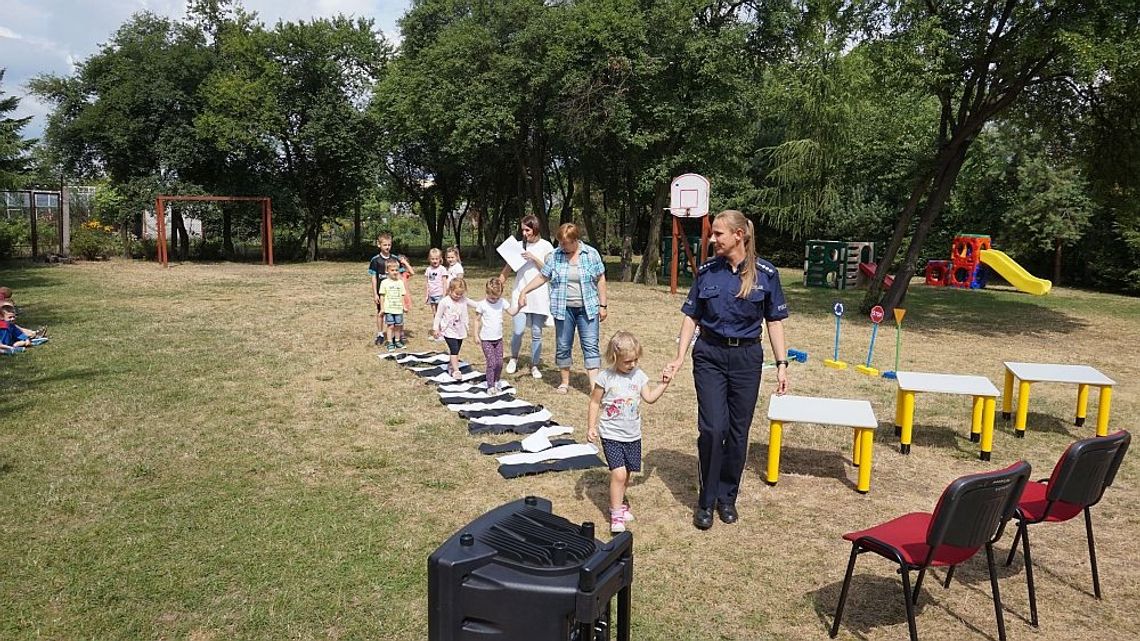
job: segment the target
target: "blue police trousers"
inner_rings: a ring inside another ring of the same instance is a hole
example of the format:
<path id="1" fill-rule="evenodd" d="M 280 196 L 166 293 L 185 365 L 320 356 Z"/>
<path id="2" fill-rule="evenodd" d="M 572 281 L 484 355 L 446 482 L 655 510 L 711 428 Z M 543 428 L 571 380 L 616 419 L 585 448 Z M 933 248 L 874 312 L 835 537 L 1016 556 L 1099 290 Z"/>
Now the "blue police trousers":
<path id="1" fill-rule="evenodd" d="M 716 503 L 735 504 L 745 464 L 749 433 L 758 397 L 763 361 L 763 348 L 759 343 L 743 346 L 721 346 L 698 338 L 692 349 L 693 373 L 698 404 L 698 449 L 700 486 L 698 500 L 698 507 L 712 509 Z"/>

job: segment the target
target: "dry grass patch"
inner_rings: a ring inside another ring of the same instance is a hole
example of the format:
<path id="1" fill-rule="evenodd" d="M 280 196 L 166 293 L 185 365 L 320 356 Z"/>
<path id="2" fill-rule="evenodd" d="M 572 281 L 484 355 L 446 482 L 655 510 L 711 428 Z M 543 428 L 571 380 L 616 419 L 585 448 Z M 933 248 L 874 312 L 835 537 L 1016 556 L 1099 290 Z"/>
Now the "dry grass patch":
<path id="1" fill-rule="evenodd" d="M 0 438 L 0 589 L 0 638 L 345 638 L 421 639 L 426 636 L 426 556 L 455 530 L 494 506 L 530 493 L 545 496 L 570 520 L 604 520 L 607 476 L 601 469 L 503 481 L 458 418 L 439 404 L 433 391 L 391 363 L 380 363 L 372 346 L 373 312 L 362 265 L 182 265 L 164 271 L 146 263 L 116 262 L 5 270 L 0 279 L 15 289 L 29 323 L 52 325 L 52 344 L 5 362 L 0 403 L 7 421 Z M 890 383 L 821 367 L 832 347 L 831 301 L 838 296 L 855 310 L 859 294 L 803 289 L 791 270 L 784 273 L 793 314 L 787 325 L 790 345 L 810 351 L 811 361 L 790 369 L 793 394 L 869 399 L 880 419 L 870 495 L 854 493 L 850 430 L 798 425 L 786 428 L 780 484 L 772 489 L 759 480 L 766 463 L 768 380 L 754 426 L 738 525 L 700 533 L 689 524 L 696 489 L 695 396 L 687 368 L 659 403 L 645 406 L 645 470 L 631 491 L 636 521 L 635 639 L 825 639 L 849 547 L 838 536 L 910 510 L 928 510 L 951 478 L 1026 458 L 1043 477 L 1070 441 L 1092 433 L 1095 393 L 1086 429 L 1070 425 L 1077 390 L 1064 386 L 1034 385 L 1028 438 L 1019 439 L 999 420 L 992 464 L 981 463 L 968 436 L 970 399 L 919 395 L 913 455 L 900 456 L 892 429 L 894 389 Z M 1085 362 L 1116 378 L 1112 427 L 1130 428 L 1138 414 L 1134 336 L 1140 328 L 1140 300 L 1062 289 L 1038 299 L 1002 289 L 969 293 L 916 287 L 910 295 L 901 367 L 986 375 L 1001 387 L 1003 360 Z M 1042 630 L 1031 630 L 1021 562 L 1001 571 L 1010 639 L 1118 639 L 1140 626 L 1140 564 L 1131 552 L 1140 465 L 1134 452 L 1095 515 L 1105 601 L 1093 600 L 1080 521 L 1034 530 Z M 983 562 L 961 568 L 950 591 L 929 580 L 917 620 L 924 640 L 996 637 Z M 646 345 L 642 368 L 654 376 L 674 354 L 681 299 L 662 289 L 611 282 L 611 314 L 602 331 L 630 330 Z M 884 560 L 861 558 L 841 638 L 894 639 L 906 636 L 898 579 Z M 586 415 L 585 376 L 574 376 L 575 391 L 558 397 L 554 369 L 537 382 L 522 367 L 514 381 L 522 398 L 545 405 L 582 438 Z M 843 358 L 858 363 L 866 356 L 870 322 L 850 317 L 844 326 Z M 438 348 L 426 341 L 428 309 L 417 306 L 410 317 L 414 349 Z M 884 370 L 893 363 L 893 331 L 884 325 L 874 362 Z M 481 364 L 479 348 L 469 340 L 463 356 Z M 544 357 L 553 360 L 553 331 L 545 331 Z M 476 282 L 492 273 L 469 266 Z M 418 303 L 422 281 L 411 282 Z"/>

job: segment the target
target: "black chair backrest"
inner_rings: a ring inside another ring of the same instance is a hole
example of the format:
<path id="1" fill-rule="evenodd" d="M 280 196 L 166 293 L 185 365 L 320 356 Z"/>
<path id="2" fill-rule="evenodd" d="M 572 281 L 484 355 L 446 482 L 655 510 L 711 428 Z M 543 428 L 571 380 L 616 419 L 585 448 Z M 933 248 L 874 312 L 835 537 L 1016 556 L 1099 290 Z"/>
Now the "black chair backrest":
<path id="1" fill-rule="evenodd" d="M 1130 443 L 1130 432 L 1120 431 L 1111 435 L 1080 440 L 1070 445 L 1057 464 L 1050 479 L 1046 498 L 1051 502 L 1056 501 L 1087 507 L 1098 503 L 1106 488 L 1111 485 Z"/>
<path id="2" fill-rule="evenodd" d="M 949 545 L 962 548 L 976 548 L 999 537 L 1006 523 L 1012 516 L 1031 473 L 1030 463 L 1020 461 L 1002 470 L 960 477 L 951 483 L 944 491 L 934 512 L 927 534 L 927 543 L 935 556 L 940 545 Z"/>

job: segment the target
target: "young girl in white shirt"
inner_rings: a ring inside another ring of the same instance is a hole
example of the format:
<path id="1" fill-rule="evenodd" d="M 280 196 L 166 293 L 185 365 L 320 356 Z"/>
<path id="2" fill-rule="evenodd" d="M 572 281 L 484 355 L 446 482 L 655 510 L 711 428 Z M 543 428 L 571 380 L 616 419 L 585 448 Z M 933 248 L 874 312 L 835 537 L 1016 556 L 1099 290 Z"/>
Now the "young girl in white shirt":
<path id="1" fill-rule="evenodd" d="M 627 522 L 634 520 L 624 496 L 629 486 L 631 472 L 641 472 L 642 452 L 640 402 L 652 403 L 659 399 L 668 386 L 672 376 L 662 375 L 660 384 L 650 390 L 649 377 L 637 366 L 643 350 L 637 338 L 628 332 L 618 330 L 610 340 L 604 356 L 610 366 L 597 376 L 589 401 L 587 441 L 595 443 L 600 435 L 602 447 L 611 472 L 609 488 L 611 533 L 625 532 Z"/>
<path id="2" fill-rule="evenodd" d="M 515 306 L 509 306 L 503 296 L 503 284 L 498 278 L 491 278 L 485 288 L 486 298 L 478 303 L 468 300 L 476 314 L 476 335 L 485 357 L 486 365 L 486 381 L 489 394 L 497 394 L 501 389 L 501 374 L 503 367 L 503 336 L 504 314 L 515 315 L 519 311 Z"/>

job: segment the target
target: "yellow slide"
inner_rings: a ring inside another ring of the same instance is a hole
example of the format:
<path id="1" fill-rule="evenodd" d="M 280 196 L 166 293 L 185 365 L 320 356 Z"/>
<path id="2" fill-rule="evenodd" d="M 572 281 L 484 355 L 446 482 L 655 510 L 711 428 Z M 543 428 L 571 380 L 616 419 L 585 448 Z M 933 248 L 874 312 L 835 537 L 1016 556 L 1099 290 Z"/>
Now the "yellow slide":
<path id="1" fill-rule="evenodd" d="M 979 255 L 981 262 L 991 268 L 1012 285 L 1020 290 L 1033 295 L 1045 295 L 1050 291 L 1052 283 L 1048 280 L 1035 277 L 1002 251 L 992 250 L 982 250 Z"/>

